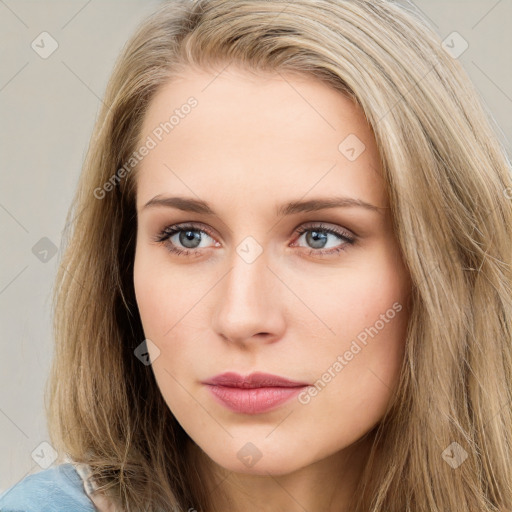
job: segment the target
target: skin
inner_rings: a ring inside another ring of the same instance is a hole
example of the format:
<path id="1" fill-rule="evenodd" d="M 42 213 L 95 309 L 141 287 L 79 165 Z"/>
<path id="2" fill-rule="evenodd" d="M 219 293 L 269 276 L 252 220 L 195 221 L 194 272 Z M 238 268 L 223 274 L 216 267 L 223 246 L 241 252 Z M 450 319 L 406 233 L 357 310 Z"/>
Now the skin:
<path id="1" fill-rule="evenodd" d="M 288 74 L 251 74 L 231 66 L 220 74 L 190 68 L 160 89 L 148 108 L 140 135 L 141 142 L 192 95 L 199 103 L 141 162 L 136 172 L 138 225 L 134 273 L 135 292 L 146 338 L 151 340 L 152 369 L 166 403 L 192 440 L 202 469 L 218 485 L 211 495 L 216 507 L 244 511 L 344 511 L 367 457 L 372 438 L 368 434 L 382 419 L 397 383 L 404 352 L 410 282 L 395 238 L 375 140 L 360 108 L 329 86 L 311 77 Z M 306 405 L 295 398 L 272 411 L 252 416 L 233 412 L 216 402 L 201 381 L 229 370 L 244 375 L 260 370 L 312 385 L 330 368 L 332 379 Z M 355 207 L 339 207 L 276 217 L 277 206 L 292 201 L 345 195 L 378 206 L 376 211 Z M 397 302 L 402 308 L 344 367 L 333 374 L 333 363 L 346 352 L 359 334 L 371 326 Z M 168 251 L 171 241 L 157 243 L 155 239 L 166 226 L 194 222 L 214 234 L 194 231 L 202 240 L 198 248 L 177 233 L 171 239 L 180 249 L 191 248 L 195 255 L 176 255 Z M 188 212 L 165 206 L 143 207 L 156 196 L 180 196 L 207 201 L 216 214 Z M 352 246 L 334 234 L 315 242 L 312 231 L 299 235 L 296 228 L 318 226 L 320 222 L 329 228 L 342 229 L 357 238 Z M 366 146 L 360 156 L 351 162 L 337 147 L 351 133 Z M 248 236 L 253 237 L 263 252 L 249 264 L 236 250 Z M 262 456 L 251 468 L 242 462 L 236 453 L 250 441 Z M 317 252 L 343 246 L 345 251 L 319 256 Z"/>

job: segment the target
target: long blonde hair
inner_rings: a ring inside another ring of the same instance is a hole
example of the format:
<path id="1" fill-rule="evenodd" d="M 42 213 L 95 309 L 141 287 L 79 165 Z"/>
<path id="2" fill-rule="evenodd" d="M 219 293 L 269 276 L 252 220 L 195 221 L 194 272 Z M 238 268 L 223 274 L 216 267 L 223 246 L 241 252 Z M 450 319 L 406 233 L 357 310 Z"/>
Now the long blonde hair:
<path id="1" fill-rule="evenodd" d="M 161 396 L 150 366 L 142 365 L 133 352 L 145 338 L 135 300 L 132 275 L 136 229 L 134 172 L 116 173 L 135 151 L 145 110 L 157 90 L 189 65 L 220 72 L 228 62 L 257 72 L 297 72 L 321 79 L 360 105 L 374 133 L 380 153 L 396 235 L 414 286 L 403 365 L 396 393 L 376 431 L 374 444 L 354 497 L 354 512 L 512 511 L 512 210 L 511 165 L 491 115 L 486 111 L 459 61 L 445 50 L 438 35 L 415 13 L 388 0 L 295 0 L 291 2 L 260 0 L 170 0 L 143 22 L 123 50 L 110 79 L 67 221 L 70 227 L 54 290 L 55 353 L 47 390 L 48 426 L 53 446 L 76 462 L 88 464 L 103 492 L 125 511 L 212 510 L 209 496 L 186 449 L 190 441 Z M 448 463 L 457 452 L 460 464 Z"/>

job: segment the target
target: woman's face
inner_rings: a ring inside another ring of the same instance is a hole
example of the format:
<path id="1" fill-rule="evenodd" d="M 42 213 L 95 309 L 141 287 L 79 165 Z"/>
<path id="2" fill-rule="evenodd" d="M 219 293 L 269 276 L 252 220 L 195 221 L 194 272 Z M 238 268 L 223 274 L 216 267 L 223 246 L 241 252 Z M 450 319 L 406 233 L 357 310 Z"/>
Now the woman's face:
<path id="1" fill-rule="evenodd" d="M 285 474 L 327 458 L 348 447 L 375 426 L 383 416 L 395 386 L 403 356 L 410 284 L 394 234 L 375 140 L 361 110 L 335 90 L 313 78 L 278 74 L 255 77 L 238 70 L 224 70 L 219 76 L 189 69 L 181 78 L 161 88 L 149 106 L 139 141 L 146 145 L 137 176 L 138 228 L 134 272 L 135 292 L 156 379 L 164 399 L 184 430 L 215 463 L 234 472 Z M 277 378 L 244 379 L 255 372 L 271 374 Z M 239 382 L 231 377 L 212 379 L 227 372 L 238 374 Z"/>

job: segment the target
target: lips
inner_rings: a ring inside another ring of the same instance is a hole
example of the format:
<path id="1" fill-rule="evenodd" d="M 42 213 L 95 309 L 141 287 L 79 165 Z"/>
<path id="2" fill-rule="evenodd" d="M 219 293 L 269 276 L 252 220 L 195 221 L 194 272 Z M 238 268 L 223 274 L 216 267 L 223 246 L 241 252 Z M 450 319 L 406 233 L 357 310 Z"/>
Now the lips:
<path id="1" fill-rule="evenodd" d="M 217 402 L 235 412 L 245 414 L 258 414 L 272 410 L 283 404 L 295 396 L 309 384 L 284 378 L 279 376 L 260 372 L 255 372 L 245 377 L 233 372 L 226 372 L 203 382 Z"/>
<path id="2" fill-rule="evenodd" d="M 281 387 L 289 388 L 292 387 L 300 387 L 308 385 L 307 383 L 294 381 L 275 375 L 259 372 L 253 373 L 245 377 L 233 372 L 226 372 L 204 382 L 204 384 L 208 384 L 228 387 L 241 388 Z"/>

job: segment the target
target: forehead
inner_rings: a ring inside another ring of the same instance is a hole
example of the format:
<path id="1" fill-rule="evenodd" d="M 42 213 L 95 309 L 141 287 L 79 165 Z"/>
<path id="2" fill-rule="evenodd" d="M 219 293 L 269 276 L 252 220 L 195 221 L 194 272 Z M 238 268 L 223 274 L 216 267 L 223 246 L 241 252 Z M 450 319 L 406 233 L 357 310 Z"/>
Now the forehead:
<path id="1" fill-rule="evenodd" d="M 160 88 L 152 100 L 146 113 L 139 139 L 141 143 L 151 139 L 155 145 L 142 160 L 137 168 L 137 189 L 138 205 L 157 194 L 179 191 L 228 199 L 245 194 L 247 200 L 282 194 L 292 197 L 302 197 L 310 190 L 314 195 L 339 193 L 356 196 L 384 207 L 386 200 L 381 175 L 380 159 L 373 134 L 360 107 L 323 82 L 307 75 L 279 73 L 249 73 L 238 68 L 230 68 L 219 73 L 190 69 Z"/>

